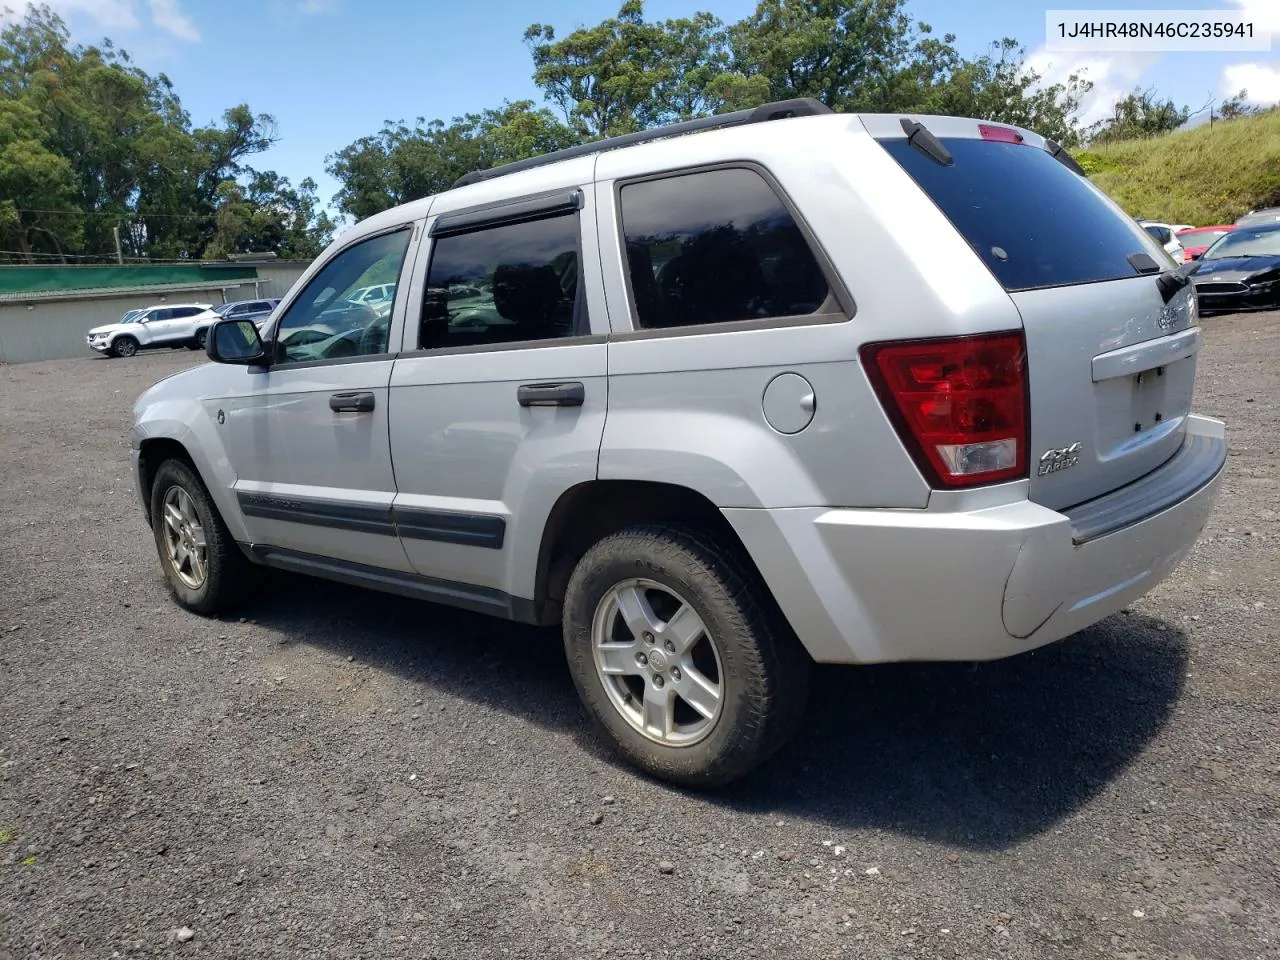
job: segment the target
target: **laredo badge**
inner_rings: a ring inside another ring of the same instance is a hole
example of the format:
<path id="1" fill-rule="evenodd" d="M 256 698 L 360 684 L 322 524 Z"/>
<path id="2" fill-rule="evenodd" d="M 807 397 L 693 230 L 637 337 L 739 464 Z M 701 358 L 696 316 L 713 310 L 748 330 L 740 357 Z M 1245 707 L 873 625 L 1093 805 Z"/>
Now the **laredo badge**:
<path id="1" fill-rule="evenodd" d="M 1082 448 L 1082 443 L 1078 441 L 1067 447 L 1049 449 L 1040 456 L 1037 476 L 1042 476 L 1068 469 L 1078 464 L 1079 460 L 1079 453 Z"/>

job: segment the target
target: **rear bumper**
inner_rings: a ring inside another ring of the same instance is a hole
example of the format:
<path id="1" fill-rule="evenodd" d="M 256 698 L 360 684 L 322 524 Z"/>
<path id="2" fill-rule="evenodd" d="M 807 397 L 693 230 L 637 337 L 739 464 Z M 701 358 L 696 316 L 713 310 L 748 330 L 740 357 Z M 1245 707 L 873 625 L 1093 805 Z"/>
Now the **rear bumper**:
<path id="1" fill-rule="evenodd" d="M 1026 490 L 1025 482 L 949 499 L 938 495 L 926 510 L 796 508 L 779 510 L 725 509 L 786 616 L 815 661 L 861 663 L 913 660 L 988 660 L 1013 655 L 1065 637 L 1125 607 L 1167 576 L 1194 544 L 1216 500 L 1227 452 L 1223 423 L 1193 415 L 1181 451 L 1153 473 L 1109 495 L 1060 513 L 1023 499 L 1009 501 L 1010 490 Z M 986 506 L 983 497 L 1004 499 Z"/>

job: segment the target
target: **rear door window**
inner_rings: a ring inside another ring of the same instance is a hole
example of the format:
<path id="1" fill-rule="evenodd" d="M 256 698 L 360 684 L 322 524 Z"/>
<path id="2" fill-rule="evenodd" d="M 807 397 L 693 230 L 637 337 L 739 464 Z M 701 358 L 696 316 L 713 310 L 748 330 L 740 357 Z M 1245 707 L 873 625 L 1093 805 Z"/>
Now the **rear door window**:
<path id="1" fill-rule="evenodd" d="M 421 349 L 491 346 L 553 340 L 589 333 L 585 301 L 580 282 L 579 226 L 577 213 L 526 222 L 499 225 L 435 239 L 432 251 L 418 342 Z"/>
<path id="2" fill-rule="evenodd" d="M 1009 292 L 1134 277 L 1139 274 L 1128 258 L 1135 253 L 1151 253 L 1130 221 L 1112 209 L 1085 180 L 1043 150 L 1029 145 L 964 138 L 946 138 L 942 140 L 955 162 L 945 167 L 910 145 L 905 138 L 880 140 L 882 146 L 920 186 L 967 241 L 1005 289 Z"/>
<path id="3" fill-rule="evenodd" d="M 770 184 L 757 172 L 743 167 L 694 172 L 625 184 L 620 191 L 621 218 L 636 322 L 639 328 L 668 328 L 809 315 L 830 309 L 828 282 L 796 221 Z"/>

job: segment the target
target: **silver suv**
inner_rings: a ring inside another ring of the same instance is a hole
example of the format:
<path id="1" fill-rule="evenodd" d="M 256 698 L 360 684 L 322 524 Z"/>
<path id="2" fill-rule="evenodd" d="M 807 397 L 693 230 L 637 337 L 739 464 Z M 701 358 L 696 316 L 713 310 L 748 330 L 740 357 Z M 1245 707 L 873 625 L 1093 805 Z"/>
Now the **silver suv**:
<path id="1" fill-rule="evenodd" d="M 187 347 L 191 349 L 203 349 L 209 321 L 200 319 L 210 312 L 211 305 L 206 303 L 160 305 L 128 311 L 115 323 L 92 328 L 86 336 L 86 342 L 91 349 L 111 357 L 133 357 L 142 349 Z"/>
<path id="2" fill-rule="evenodd" d="M 466 176 L 453 189 L 371 217 L 337 240 L 294 285 L 262 337 L 251 322 L 220 321 L 210 332 L 207 364 L 161 381 L 137 401 L 132 440 L 136 480 L 169 585 L 185 608 L 220 613 L 245 598 L 259 563 L 538 624 L 562 624 L 567 661 L 584 704 L 623 755 L 653 774 L 684 785 L 719 786 L 745 774 L 782 745 L 800 718 L 812 663 L 1000 659 L 1058 640 L 1124 607 L 1168 574 L 1192 545 L 1211 510 L 1227 455 L 1223 424 L 1190 413 L 1200 332 L 1193 293 L 1152 238 L 1085 179 L 1060 147 L 1029 131 L 958 118 L 833 114 L 814 101 L 792 101 L 601 142 Z M 348 309 L 351 290 L 394 283 L 393 309 L 385 316 Z"/>

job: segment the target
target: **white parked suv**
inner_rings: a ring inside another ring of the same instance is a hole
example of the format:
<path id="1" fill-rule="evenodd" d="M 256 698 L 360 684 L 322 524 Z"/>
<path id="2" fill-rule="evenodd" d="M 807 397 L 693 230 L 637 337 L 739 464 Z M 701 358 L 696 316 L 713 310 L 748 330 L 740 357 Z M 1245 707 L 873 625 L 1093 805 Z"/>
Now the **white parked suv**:
<path id="1" fill-rule="evenodd" d="M 386 316 L 390 311 L 395 294 L 396 283 L 383 283 L 360 288 L 345 297 L 350 302 L 367 306 L 371 308 L 380 316 Z"/>
<path id="2" fill-rule="evenodd" d="M 188 304 L 165 304 L 129 311 L 115 323 L 90 329 L 86 338 L 89 347 L 108 356 L 132 357 L 141 349 L 184 347 L 203 348 L 210 321 L 207 317 L 212 305 L 205 303 Z"/>
<path id="3" fill-rule="evenodd" d="M 1176 234 L 1176 229 L 1169 224 L 1144 220 L 1138 220 L 1140 224 L 1146 232 L 1154 238 L 1170 256 L 1176 264 L 1184 263 L 1183 246 Z"/>
<path id="4" fill-rule="evenodd" d="M 209 363 L 163 380 L 137 399 L 132 434 L 135 479 L 166 579 L 180 605 L 210 615 L 245 601 L 260 563 L 535 624 L 561 624 L 569 668 L 584 704 L 622 754 L 652 774 L 687 785 L 719 786 L 745 774 L 785 743 L 802 712 L 812 664 L 1005 658 L 1060 639 L 1123 608 L 1167 576 L 1195 541 L 1213 506 L 1227 454 L 1224 424 L 1190 412 L 1200 333 L 1193 292 L 1151 237 L 1085 178 L 1060 147 L 1029 131 L 963 118 L 833 114 L 815 101 L 792 101 L 598 142 L 464 177 L 454 188 L 368 218 L 335 241 L 292 287 L 262 337 L 251 322 L 219 321 L 209 333 Z M 332 310 L 347 294 L 388 275 L 398 278 L 387 317 Z"/>

